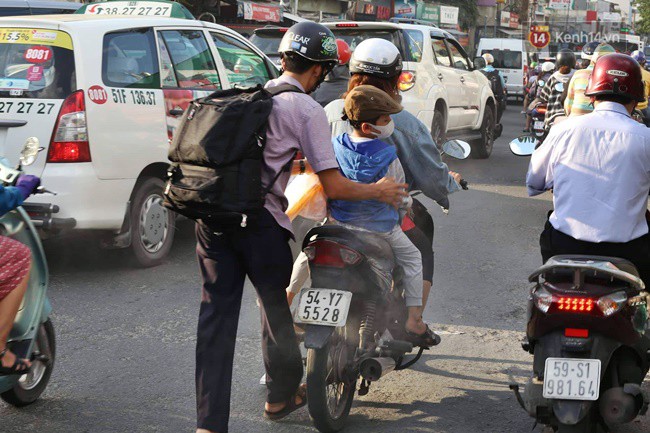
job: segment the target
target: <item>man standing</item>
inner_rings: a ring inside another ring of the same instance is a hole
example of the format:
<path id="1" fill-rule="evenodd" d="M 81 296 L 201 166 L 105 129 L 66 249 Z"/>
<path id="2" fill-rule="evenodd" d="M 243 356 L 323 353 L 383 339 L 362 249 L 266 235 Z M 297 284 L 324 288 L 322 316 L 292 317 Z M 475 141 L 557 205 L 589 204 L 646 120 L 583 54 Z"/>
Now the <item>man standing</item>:
<path id="1" fill-rule="evenodd" d="M 270 87 L 286 84 L 295 86 L 301 92 L 286 92 L 275 96 L 267 130 L 267 139 L 263 154 L 262 185 L 268 189 L 263 212 L 256 224 L 234 228 L 214 230 L 203 224 L 196 224 L 197 254 L 203 282 L 196 351 L 197 433 L 228 433 L 228 427 L 234 351 L 244 282 L 247 275 L 256 289 L 260 300 L 262 325 L 262 347 L 267 377 L 267 400 L 263 414 L 272 421 L 282 418 L 306 403 L 305 389 L 299 386 L 303 372 L 302 361 L 285 292 L 291 276 L 292 257 L 288 242 L 292 236 L 290 219 L 286 216 L 287 199 L 284 195 L 290 173 L 284 170 L 298 150 L 304 154 L 317 174 L 328 197 L 335 199 L 352 200 L 376 199 L 396 206 L 406 194 L 406 184 L 395 184 L 390 178 L 374 184 L 358 184 L 343 177 L 339 172 L 330 137 L 329 125 L 323 108 L 306 94 L 316 89 L 338 60 L 335 38 L 329 29 L 312 22 L 304 22 L 295 25 L 287 31 L 280 45 L 283 76 L 266 84 Z"/>
<path id="2" fill-rule="evenodd" d="M 646 214 L 650 184 L 650 130 L 630 117 L 635 105 L 645 98 L 639 65 L 629 56 L 622 54 L 610 54 L 598 59 L 585 95 L 594 99 L 595 108 L 592 113 L 570 119 L 554 126 L 543 144 L 532 155 L 526 182 L 531 197 L 553 188 L 554 209 L 540 238 L 541 251 L 544 262 L 554 255 L 565 254 L 580 254 L 621 257 L 635 264 L 646 283 L 650 283 L 650 239 Z"/>

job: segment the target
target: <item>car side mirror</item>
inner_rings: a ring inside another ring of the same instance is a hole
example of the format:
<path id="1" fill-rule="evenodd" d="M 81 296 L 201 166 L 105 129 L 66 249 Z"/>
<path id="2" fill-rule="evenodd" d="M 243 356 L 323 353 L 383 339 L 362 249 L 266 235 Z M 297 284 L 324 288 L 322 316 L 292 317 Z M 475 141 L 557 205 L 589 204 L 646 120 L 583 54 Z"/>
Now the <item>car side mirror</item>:
<path id="1" fill-rule="evenodd" d="M 484 58 L 482 57 L 476 57 L 473 62 L 475 69 L 482 69 L 486 67 L 486 63 Z"/>

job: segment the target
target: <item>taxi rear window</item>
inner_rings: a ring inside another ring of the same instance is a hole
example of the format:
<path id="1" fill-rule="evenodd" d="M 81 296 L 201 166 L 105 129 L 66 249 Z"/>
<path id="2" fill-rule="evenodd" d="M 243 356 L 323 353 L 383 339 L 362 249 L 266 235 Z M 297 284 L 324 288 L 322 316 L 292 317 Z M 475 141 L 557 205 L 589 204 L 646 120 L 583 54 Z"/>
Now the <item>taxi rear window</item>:
<path id="1" fill-rule="evenodd" d="M 64 99 L 76 89 L 76 80 L 74 55 L 72 41 L 68 34 L 57 30 L 22 28 L 0 28 L 0 97 L 43 99 Z"/>

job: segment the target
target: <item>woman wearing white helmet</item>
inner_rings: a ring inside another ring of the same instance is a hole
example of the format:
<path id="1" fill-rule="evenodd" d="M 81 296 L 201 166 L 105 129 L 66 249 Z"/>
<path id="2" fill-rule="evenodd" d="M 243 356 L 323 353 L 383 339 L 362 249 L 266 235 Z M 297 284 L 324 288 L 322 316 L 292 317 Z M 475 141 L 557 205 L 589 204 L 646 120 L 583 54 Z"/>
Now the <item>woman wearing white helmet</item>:
<path id="1" fill-rule="evenodd" d="M 460 189 L 459 183 L 461 176 L 457 173 L 451 172 L 441 160 L 441 156 L 428 128 L 412 114 L 404 110 L 399 113 L 391 116 L 394 124 L 394 133 L 384 141 L 396 146 L 399 158 L 404 169 L 406 180 L 412 190 L 419 190 L 445 208 L 449 206 L 448 195 Z M 398 81 L 402 70 L 402 59 L 398 49 L 392 43 L 383 39 L 373 38 L 361 42 L 356 48 L 350 61 L 350 69 L 351 77 L 348 86 L 348 91 L 360 85 L 371 85 L 380 89 L 399 101 Z M 425 306 L 432 283 L 433 269 L 433 220 L 423 205 L 414 199 L 413 208 L 415 227 L 404 231 L 422 254 L 424 286 L 423 295 L 423 307 Z M 349 131 L 350 126 L 347 120 L 342 120 L 344 100 L 338 99 L 325 106 L 333 137 Z M 289 288 L 289 297 L 292 298 L 292 291 L 299 291 L 304 280 L 297 275 L 302 271 L 300 256 L 294 266 L 292 284 Z"/>

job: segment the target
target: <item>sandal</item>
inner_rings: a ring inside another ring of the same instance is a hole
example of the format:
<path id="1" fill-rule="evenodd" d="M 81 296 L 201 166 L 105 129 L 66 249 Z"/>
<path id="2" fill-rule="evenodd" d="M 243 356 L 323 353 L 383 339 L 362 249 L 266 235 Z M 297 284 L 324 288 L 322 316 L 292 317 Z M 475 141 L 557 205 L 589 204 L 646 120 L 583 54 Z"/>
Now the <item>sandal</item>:
<path id="1" fill-rule="evenodd" d="M 426 328 L 425 332 L 421 334 L 417 334 L 406 330 L 407 340 L 417 346 L 424 348 L 429 348 L 437 345 L 441 342 L 441 338 L 436 333 L 431 330 L 427 324 L 425 324 Z"/>
<path id="2" fill-rule="evenodd" d="M 11 367 L 4 367 L 0 365 L 0 375 L 23 375 L 29 373 L 31 367 L 27 363 L 25 359 L 19 358 L 16 356 L 14 363 Z M 4 350 L 0 351 L 0 360 L 5 356 L 8 351 L 7 347 Z"/>
<path id="3" fill-rule="evenodd" d="M 264 417 L 269 420 L 276 421 L 286 417 L 291 413 L 302 407 L 306 405 L 307 401 L 306 386 L 301 384 L 298 389 L 290 399 L 286 401 L 285 406 L 280 410 L 276 412 L 270 412 L 264 409 Z M 301 403 L 296 403 L 296 399 L 298 396 L 301 400 Z"/>

